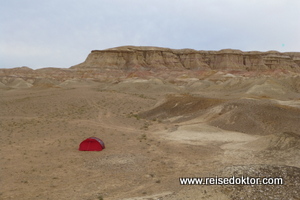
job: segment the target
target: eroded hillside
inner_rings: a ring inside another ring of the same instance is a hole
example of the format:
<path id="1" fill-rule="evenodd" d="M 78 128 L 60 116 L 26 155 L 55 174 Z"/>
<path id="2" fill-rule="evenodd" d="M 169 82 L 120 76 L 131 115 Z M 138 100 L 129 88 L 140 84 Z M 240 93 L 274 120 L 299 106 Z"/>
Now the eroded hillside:
<path id="1" fill-rule="evenodd" d="M 10 69 L 0 69 L 0 144 L 1 160 L 0 199 L 22 199 L 26 200 L 55 199 L 93 200 L 100 199 L 142 200 L 155 199 L 202 199 L 221 200 L 254 199 L 285 199 L 298 200 L 300 195 L 300 94 L 299 53 L 259 52 L 243 52 L 235 50 L 208 51 L 180 50 L 152 47 L 120 47 L 101 51 L 93 51 L 83 63 L 67 69 L 47 68 L 35 70 L 26 67 Z M 217 177 L 278 177 L 284 179 L 284 184 L 276 185 L 180 185 L 179 177 Z M 106 147 L 102 152 L 87 152 L 77 151 L 81 141 L 92 136 L 100 137 L 104 142 Z"/>

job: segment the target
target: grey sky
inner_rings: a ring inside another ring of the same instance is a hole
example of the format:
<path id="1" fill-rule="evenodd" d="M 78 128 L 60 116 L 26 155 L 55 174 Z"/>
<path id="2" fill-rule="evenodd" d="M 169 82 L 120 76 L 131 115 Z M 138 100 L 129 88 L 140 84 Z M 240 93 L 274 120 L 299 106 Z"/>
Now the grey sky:
<path id="1" fill-rule="evenodd" d="M 108 48 L 125 45 L 152 46 L 166 47 L 179 49 L 184 48 L 190 48 L 198 50 L 218 50 L 227 48 L 238 49 L 245 51 L 257 50 L 261 51 L 276 50 L 281 52 L 300 51 L 300 0 L 294 0 L 76 0 L 0 0 L 0 68 L 27 66 L 35 69 L 43 67 L 68 67 L 83 62 L 91 50 Z"/>

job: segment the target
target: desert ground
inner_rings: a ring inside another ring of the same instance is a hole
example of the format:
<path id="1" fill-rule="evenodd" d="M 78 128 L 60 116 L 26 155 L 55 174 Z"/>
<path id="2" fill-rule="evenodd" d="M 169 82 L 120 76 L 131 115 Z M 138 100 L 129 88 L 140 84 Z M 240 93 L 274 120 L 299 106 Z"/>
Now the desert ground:
<path id="1" fill-rule="evenodd" d="M 173 81 L 156 78 L 132 78 L 116 81 L 104 81 L 77 79 L 62 82 L 40 81 L 30 82 L 14 78 L 2 80 L 0 87 L 0 152 L 1 158 L 0 199 L 45 200 L 49 199 L 74 200 L 139 200 L 204 199 L 219 200 L 242 199 L 285 199 L 293 200 L 300 199 L 300 76 L 266 77 L 239 77 L 234 75 L 222 74 L 217 78 L 213 76 L 201 79 L 184 78 Z M 268 177 L 283 177 L 284 185 L 180 185 L 179 177 L 228 177 L 233 176 Z M 91 136 L 100 137 L 107 147 L 102 151 L 96 152 L 78 151 L 79 143 Z"/>

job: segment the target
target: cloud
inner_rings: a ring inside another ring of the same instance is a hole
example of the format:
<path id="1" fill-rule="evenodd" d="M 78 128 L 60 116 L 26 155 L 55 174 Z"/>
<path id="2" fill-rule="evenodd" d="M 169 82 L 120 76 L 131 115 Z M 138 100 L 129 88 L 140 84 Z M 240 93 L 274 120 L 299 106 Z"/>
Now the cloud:
<path id="1" fill-rule="evenodd" d="M 203 0 L 146 0 L 142 1 L 138 0 L 87 0 L 83 1 L 61 0 L 42 1 L 36 0 L 12 0 L 1 2 L 0 10 L 1 14 L 0 19 L 1 26 L 0 39 L 0 67 L 13 67 L 25 65 L 35 68 L 46 66 L 66 67 L 83 62 L 89 52 L 94 49 L 102 49 L 125 45 L 152 46 L 160 46 L 174 48 L 192 48 L 200 50 L 217 50 L 227 48 L 240 49 L 246 51 L 252 50 L 265 51 L 269 50 L 290 51 L 300 51 L 300 29 L 297 24 L 300 19 L 300 14 L 296 8 L 300 6 L 300 1 L 294 0 Z"/>

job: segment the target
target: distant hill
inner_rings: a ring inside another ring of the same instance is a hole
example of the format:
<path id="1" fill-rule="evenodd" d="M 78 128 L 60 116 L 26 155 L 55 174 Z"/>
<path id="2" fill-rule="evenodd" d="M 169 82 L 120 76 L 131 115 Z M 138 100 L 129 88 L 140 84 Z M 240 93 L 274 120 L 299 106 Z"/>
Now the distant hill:
<path id="1" fill-rule="evenodd" d="M 41 87 L 55 87 L 64 82 L 70 80 L 75 81 L 91 79 L 97 81 L 119 81 L 131 78 L 144 78 L 142 79 L 156 78 L 170 82 L 193 80 L 203 80 L 205 79 L 214 81 L 219 80 L 223 81 L 235 77 L 245 77 L 270 76 L 274 77 L 281 76 L 289 76 L 291 77 L 300 75 L 300 52 L 289 52 L 283 53 L 275 51 L 261 52 L 255 51 L 245 52 L 238 50 L 230 49 L 226 49 L 218 51 L 199 51 L 191 49 L 173 49 L 157 47 L 137 46 L 123 46 L 104 50 L 93 50 L 83 63 L 67 68 L 43 68 L 34 70 L 28 67 L 20 67 L 9 69 L 0 69 L 0 88 L 14 88 Z"/>
<path id="2" fill-rule="evenodd" d="M 296 72 L 300 72 L 300 53 L 296 52 L 281 53 L 276 51 L 260 52 L 256 51 L 244 52 L 239 50 L 225 49 L 218 51 L 198 51 L 191 49 L 174 49 L 154 47 L 123 46 L 104 50 L 93 50 L 84 62 L 78 65 L 71 67 L 73 69 L 83 69 L 87 68 L 102 69 L 120 69 L 124 70 L 143 69 L 171 69 L 180 70 L 184 69 L 193 70 L 224 70 L 224 69 L 248 71 L 267 70 L 281 69 Z"/>

